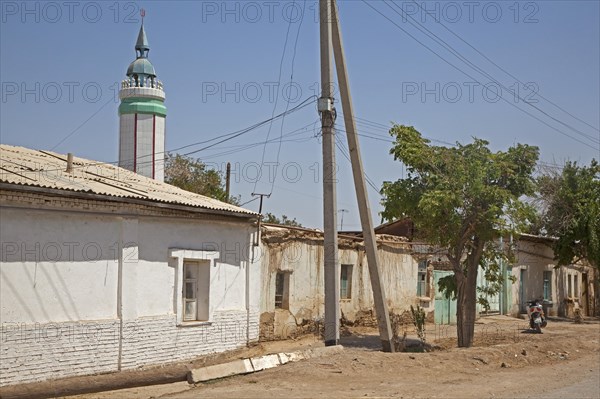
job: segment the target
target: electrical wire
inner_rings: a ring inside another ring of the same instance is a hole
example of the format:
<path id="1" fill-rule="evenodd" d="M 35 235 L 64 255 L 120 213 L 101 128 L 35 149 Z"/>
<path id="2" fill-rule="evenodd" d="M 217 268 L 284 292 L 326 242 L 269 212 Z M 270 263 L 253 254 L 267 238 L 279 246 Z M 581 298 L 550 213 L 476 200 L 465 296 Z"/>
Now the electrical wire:
<path id="1" fill-rule="evenodd" d="M 272 118 L 268 119 L 245 128 L 234 132 L 221 135 L 209 140 L 190 144 L 177 148 L 155 153 L 154 155 L 159 154 L 163 154 L 203 143 L 213 141 L 225 137 L 226 139 L 205 147 L 199 150 L 194 151 L 189 153 L 194 153 L 211 148 L 219 144 L 240 136 L 256 129 L 270 122 Z M 275 120 L 281 117 L 285 114 L 290 114 L 298 111 L 308 106 L 316 101 L 317 97 L 313 95 L 309 97 L 293 108 L 274 117 Z M 120 161 L 107 162 L 97 162 L 87 163 L 80 166 L 73 165 L 73 169 L 86 168 L 98 165 L 98 166 L 107 164 L 118 165 Z M 54 169 L 44 170 L 44 172 L 63 171 L 63 167 L 59 169 Z M 152 160 L 139 163 L 141 165 L 152 163 Z M 38 169 L 34 171 L 22 171 L 22 173 L 39 172 Z M 133 162 L 133 159 L 127 159 L 120 162 Z M 138 157 L 137 159 L 153 156 L 151 153 L 150 155 Z M 307 126 L 314 124 L 313 122 Z"/>
<path id="2" fill-rule="evenodd" d="M 277 89 L 272 114 L 273 116 L 275 113 L 277 108 L 279 97 L 279 91 L 281 84 L 283 68 L 284 61 L 290 33 L 293 18 L 290 17 L 285 37 L 284 45 L 280 61 L 278 78 Z M 262 154 L 261 159 L 261 170 L 264 162 L 266 151 L 266 144 L 264 145 Z M 273 123 L 271 120 L 267 134 L 266 141 L 268 141 L 272 129 Z M 253 192 L 256 192 L 257 181 L 254 184 Z"/>
<path id="3" fill-rule="evenodd" d="M 384 0 L 384 3 L 394 11 L 398 16 L 408 16 L 410 19 L 409 23 L 440 45 L 470 67 L 495 83 L 505 90 L 509 91 L 511 90 L 484 70 L 469 60 L 444 40 L 420 23 L 410 15 L 409 15 L 392 0 L 389 0 L 403 13 L 401 14 L 392 7 Z M 514 91 L 514 96 L 526 104 L 533 108 L 560 124 L 591 141 L 595 144 L 600 144 L 600 143 L 596 138 L 585 133 L 563 122 L 544 111 L 530 102 L 525 100 Z"/>
<path id="4" fill-rule="evenodd" d="M 97 110 L 93 113 L 79 125 L 56 144 L 49 150 L 52 151 L 76 133 L 89 121 L 101 111 L 111 102 L 114 100 L 111 98 L 106 102 Z"/>
<path id="5" fill-rule="evenodd" d="M 442 23 L 438 18 L 433 20 L 450 33 L 475 51 L 492 64 L 512 78 L 521 84 L 526 85 L 522 81 L 498 64 L 491 59 L 482 52 L 453 31 L 446 25 Z M 600 129 L 586 122 L 585 120 L 581 119 L 560 106 L 538 92 L 539 97 L 543 99 L 549 103 L 562 111 L 573 118 L 593 129 L 600 132 Z M 419 6 L 423 11 L 427 11 L 415 0 L 412 1 Z M 392 0 L 392 1 L 397 7 L 397 4 Z"/>
<path id="6" fill-rule="evenodd" d="M 297 47 L 299 39 L 301 29 L 304 18 L 306 5 L 306 0 L 304 0 L 301 18 L 298 27 L 294 44 L 291 65 L 290 86 L 290 91 L 294 81 L 294 67 L 297 51 Z M 282 118 L 280 132 L 280 140 L 278 146 L 275 165 L 275 177 L 271 183 L 271 187 L 269 192 L 269 196 L 272 195 L 275 182 L 277 174 L 276 172 L 279 164 L 279 160 L 281 151 L 281 139 L 283 132 L 285 121 L 285 114 Z M 290 96 L 288 92 L 286 103 L 286 113 L 288 109 L 290 104 Z M 295 0 L 293 4 L 295 6 Z"/>
<path id="7" fill-rule="evenodd" d="M 344 144 L 338 136 L 335 136 L 336 142 L 336 146 L 339 150 L 342 155 L 347 159 L 351 166 L 352 162 L 347 149 Z M 380 195 L 379 189 L 378 189 L 374 183 L 369 177 L 365 171 L 363 171 L 365 179 L 365 180 L 374 191 L 379 195 Z M 341 129 L 337 129 L 335 130 L 339 130 Z"/>
<path id="8" fill-rule="evenodd" d="M 419 40 L 386 15 L 374 7 L 365 0 L 360 0 L 365 4 L 387 20 L 414 40 L 416 41 L 443 61 L 458 71 L 482 85 L 483 85 L 480 81 L 447 60 L 425 44 Z M 587 143 L 582 141 L 575 137 L 549 124 L 545 121 L 505 99 L 503 96 L 498 97 L 508 104 L 528 115 L 561 134 L 597 151 L 599 149 Z"/>

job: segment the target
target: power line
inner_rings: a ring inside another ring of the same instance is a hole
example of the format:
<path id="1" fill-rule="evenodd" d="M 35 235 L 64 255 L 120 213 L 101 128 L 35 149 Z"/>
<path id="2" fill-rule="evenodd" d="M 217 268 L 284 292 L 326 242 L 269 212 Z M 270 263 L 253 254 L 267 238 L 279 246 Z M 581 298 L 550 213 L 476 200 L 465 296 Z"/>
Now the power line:
<path id="1" fill-rule="evenodd" d="M 93 113 L 79 125 L 56 144 L 49 150 L 52 151 L 57 147 L 68 139 L 76 133 L 89 121 L 101 111 L 111 102 L 114 100 L 111 98 L 106 102 L 97 110 Z"/>
<path id="2" fill-rule="evenodd" d="M 274 120 L 284 117 L 285 115 L 293 113 L 302 109 L 316 101 L 316 96 L 309 97 L 293 108 L 268 119 L 257 123 L 246 128 L 235 131 L 234 132 L 222 135 L 206 140 L 189 144 L 161 152 L 155 153 L 156 154 L 165 154 L 169 152 L 173 152 L 198 145 L 219 140 L 218 142 L 206 146 L 197 150 L 191 151 L 180 155 L 186 156 L 212 148 L 224 142 L 234 139 L 259 128 Z M 136 159 L 151 157 L 155 154 L 148 154 L 148 155 L 141 156 Z M 140 165 L 151 163 L 153 160 L 137 163 Z M 123 161 L 132 163 L 133 159 Z M 312 99 L 314 101 L 308 101 Z M 120 161 L 116 161 L 115 164 Z"/>
<path id="3" fill-rule="evenodd" d="M 230 133 L 221 135 L 209 140 L 190 144 L 177 148 L 155 153 L 156 154 L 164 154 L 175 151 L 179 149 L 184 148 L 216 140 L 223 137 L 228 138 L 198 150 L 193 151 L 184 155 L 190 154 L 211 148 L 221 143 L 232 139 L 254 130 L 270 122 L 274 118 L 270 118 L 246 128 Z M 275 120 L 281 117 L 285 114 L 290 114 L 306 107 L 316 101 L 316 96 L 309 97 L 298 105 L 286 112 L 284 112 L 274 117 Z M 108 164 L 117 165 L 121 161 L 117 160 L 118 161 L 106 162 L 94 162 L 85 164 L 81 166 L 74 166 L 74 169 L 91 167 L 92 166 Z M 62 171 L 64 169 L 60 168 L 61 169 L 48 170 L 44 170 L 44 172 Z M 141 165 L 151 163 L 151 160 L 138 163 Z M 138 157 L 138 159 L 148 157 L 153 155 L 144 156 Z M 128 160 L 124 162 L 133 161 L 133 158 Z M 314 125 L 314 121 L 313 123 L 305 126 Z M 39 172 L 37 169 L 32 172 Z M 23 173 L 28 173 L 27 171 L 23 171 Z"/>
<path id="4" fill-rule="evenodd" d="M 279 69 L 277 88 L 275 100 L 272 112 L 272 116 L 274 115 L 277 108 L 279 97 L 279 88 L 281 84 L 283 68 L 284 61 L 290 33 L 293 18 L 290 18 L 287 28 L 283 49 L 280 62 Z M 266 151 L 266 144 L 264 145 L 261 160 L 261 169 L 264 162 Z M 268 141 L 273 125 L 273 121 L 271 121 L 267 134 L 266 140 Z M 253 192 L 255 192 L 257 183 L 256 181 L 254 184 Z"/>
<path id="5" fill-rule="evenodd" d="M 300 33 L 302 25 L 304 19 L 306 4 L 306 0 L 304 0 L 302 12 L 301 19 L 299 23 L 294 44 L 293 50 L 293 54 L 291 63 L 290 86 L 289 84 L 290 90 L 294 81 L 294 67 L 297 51 L 297 47 Z M 281 150 L 281 140 L 283 132 L 285 121 L 285 116 L 281 120 L 280 139 L 277 151 L 275 169 L 279 163 L 279 159 Z M 273 189 L 275 181 L 275 179 L 273 179 L 269 193 L 269 197 L 273 193 Z M 286 113 L 288 109 L 290 104 L 290 96 L 288 94 L 286 104 Z M 295 0 L 293 4 L 295 6 Z M 256 188 L 256 182 L 255 185 Z"/>
<path id="6" fill-rule="evenodd" d="M 423 25 L 421 24 L 403 10 L 392 0 L 391 1 L 402 13 L 402 15 L 391 6 L 384 0 L 384 3 L 398 15 L 402 17 L 404 15 L 408 16 L 415 23 L 408 21 L 410 24 L 435 41 L 441 46 L 450 52 L 470 67 L 500 86 L 505 90 L 510 92 L 509 88 L 504 85 L 484 70 L 466 58 L 444 40 Z M 544 111 L 530 102 L 526 101 L 515 92 L 512 93 L 516 95 L 515 96 L 526 104 L 535 109 L 560 124 L 588 139 L 596 144 L 600 144 L 595 137 L 589 135 L 563 122 Z"/>
<path id="7" fill-rule="evenodd" d="M 345 146 L 341 140 L 338 136 L 335 136 L 336 142 L 336 146 L 340 151 L 345 158 L 352 164 L 352 162 Z M 364 173 L 366 182 L 369 184 L 378 195 L 380 195 L 379 189 L 377 188 L 375 184 L 369 177 L 366 172 Z M 336 128 L 337 131 L 342 131 L 346 132 L 342 129 Z"/>
<path id="8" fill-rule="evenodd" d="M 256 197 L 239 205 L 237 206 L 241 207 L 246 205 L 259 199 L 261 197 Z"/>
<path id="9" fill-rule="evenodd" d="M 460 40 L 479 54 L 499 69 L 501 70 L 521 84 L 526 85 L 522 81 L 498 64 L 491 59 L 482 52 L 461 37 L 449 28 L 438 19 L 434 19 L 435 21 L 454 36 Z M 539 97 L 543 99 L 568 115 L 595 130 L 600 132 L 600 129 L 588 123 L 584 120 L 579 118 L 557 104 L 553 102 L 539 93 L 537 93 Z M 425 11 L 419 3 L 415 0 L 412 1 L 419 6 L 423 11 Z M 398 5 L 392 0 L 396 6 Z"/>
<path id="10" fill-rule="evenodd" d="M 101 111 L 111 102 L 113 101 L 113 98 L 110 98 L 109 100 L 104 103 L 101 107 L 94 112 L 79 125 L 64 137 L 56 144 L 49 150 L 52 151 L 57 147 L 68 139 L 76 133 L 88 122 Z M 125 98 L 131 97 L 135 94 L 131 93 L 124 97 Z"/>
<path id="11" fill-rule="evenodd" d="M 204 150 L 215 146 L 219 144 L 240 136 L 247 133 L 252 130 L 269 122 L 272 124 L 273 120 L 274 120 L 280 117 L 286 117 L 284 116 L 291 112 L 286 110 L 286 111 L 280 114 L 276 117 L 269 120 L 253 126 L 229 137 L 227 137 L 217 142 L 204 147 L 200 149 L 188 152 L 182 155 L 190 155 Z M 307 103 L 308 99 L 292 109 L 294 111 L 296 111 L 310 104 L 311 103 Z M 309 98 L 317 97 L 313 96 Z M 269 135 L 267 135 L 268 140 Z M 264 163 L 264 156 L 263 161 Z"/>
<path id="12" fill-rule="evenodd" d="M 480 81 L 450 62 L 426 45 L 411 34 L 386 15 L 374 7 L 365 0 L 360 0 L 365 4 L 409 36 L 442 60 L 449 65 L 466 76 L 474 80 L 478 83 L 483 85 Z M 512 103 L 501 96 L 499 98 L 515 108 L 537 120 L 545 125 L 561 134 L 570 138 L 582 144 L 595 150 L 599 149 L 572 136 L 549 124 L 536 116 Z"/>

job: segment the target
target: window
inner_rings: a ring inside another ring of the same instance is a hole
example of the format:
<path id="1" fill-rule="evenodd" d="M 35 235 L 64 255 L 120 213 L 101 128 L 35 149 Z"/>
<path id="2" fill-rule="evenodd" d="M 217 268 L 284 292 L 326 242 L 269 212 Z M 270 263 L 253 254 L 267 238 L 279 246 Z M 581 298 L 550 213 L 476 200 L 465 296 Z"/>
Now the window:
<path id="1" fill-rule="evenodd" d="M 417 296 L 423 297 L 428 296 L 427 289 L 427 262 L 428 261 L 424 260 L 419 262 L 418 266 L 417 287 Z"/>
<path id="2" fill-rule="evenodd" d="M 572 275 L 570 274 L 569 273 L 567 282 L 568 284 L 567 295 L 568 297 L 572 297 Z"/>
<path id="3" fill-rule="evenodd" d="M 579 275 L 577 274 L 575 275 L 573 275 L 574 285 L 574 289 L 573 294 L 574 292 L 574 297 L 577 298 L 579 297 L 579 289 L 578 285 Z"/>
<path id="4" fill-rule="evenodd" d="M 210 301 L 210 280 L 211 270 L 215 265 L 220 256 L 218 251 L 193 250 L 174 248 L 169 248 L 169 265 L 175 269 L 174 305 L 173 310 L 176 315 L 176 322 L 177 326 L 192 326 L 206 322 L 211 322 Z"/>
<path id="5" fill-rule="evenodd" d="M 341 273 L 340 280 L 340 299 L 351 299 L 352 285 L 352 273 L 353 265 L 347 264 L 342 264 L 340 269 Z"/>
<path id="6" fill-rule="evenodd" d="M 552 271 L 544 271 L 543 274 L 543 294 L 544 300 L 551 301 L 552 297 Z"/>
<path id="7" fill-rule="evenodd" d="M 210 269 L 208 262 L 184 262 L 183 269 L 183 321 L 205 321 L 209 319 L 209 293 L 210 281 L 209 277 Z"/>
<path id="8" fill-rule="evenodd" d="M 275 308 L 282 309 L 289 309 L 289 278 L 290 272 L 285 272 L 280 271 L 276 273 L 275 290 Z"/>
<path id="9" fill-rule="evenodd" d="M 196 320 L 197 314 L 197 273 L 198 275 L 197 266 L 189 264 L 184 264 L 184 283 L 183 287 L 184 315 L 184 320 L 187 321 L 192 320 Z"/>

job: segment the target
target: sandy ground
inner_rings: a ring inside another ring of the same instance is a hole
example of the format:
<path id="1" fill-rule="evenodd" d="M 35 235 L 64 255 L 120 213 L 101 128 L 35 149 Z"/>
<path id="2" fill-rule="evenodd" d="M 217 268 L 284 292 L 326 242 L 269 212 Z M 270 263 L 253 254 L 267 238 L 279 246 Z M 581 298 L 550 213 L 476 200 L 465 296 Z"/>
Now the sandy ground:
<path id="1" fill-rule="evenodd" d="M 600 321 L 589 321 L 584 324 L 551 321 L 542 335 L 529 333 L 524 321 L 502 316 L 481 318 L 476 327 L 475 347 L 465 349 L 455 348 L 454 327 L 444 328 L 430 327 L 427 340 L 439 348 L 429 353 L 381 353 L 376 329 L 367 328 L 350 328 L 352 334 L 341 339 L 346 349 L 341 353 L 325 358 L 317 358 L 286 365 L 256 373 L 190 386 L 183 382 L 77 396 L 82 399 L 143 398 L 166 398 L 229 397 L 233 398 L 296 397 L 381 397 L 426 398 L 600 398 Z M 322 345 L 315 337 L 305 337 L 301 340 L 272 343 L 270 348 L 261 348 L 270 352 L 286 350 L 291 348 Z"/>

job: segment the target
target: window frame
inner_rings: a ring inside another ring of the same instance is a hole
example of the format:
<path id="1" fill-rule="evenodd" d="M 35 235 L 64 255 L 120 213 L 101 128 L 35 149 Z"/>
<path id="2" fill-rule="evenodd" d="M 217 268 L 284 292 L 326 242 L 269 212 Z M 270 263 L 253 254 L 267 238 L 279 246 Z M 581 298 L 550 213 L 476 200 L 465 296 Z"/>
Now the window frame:
<path id="1" fill-rule="evenodd" d="M 184 262 L 197 263 L 208 261 L 209 277 L 212 270 L 216 265 L 216 260 L 220 258 L 220 253 L 216 251 L 192 250 L 173 248 L 169 250 L 169 256 L 172 260 L 171 264 L 175 269 L 175 291 L 174 312 L 176 316 L 176 326 L 186 326 L 203 325 L 212 323 L 211 292 L 209 282 L 208 303 L 209 303 L 207 312 L 209 316 L 204 320 L 184 320 L 184 274 Z M 198 311 L 198 305 L 196 305 L 196 315 Z"/>
<path id="2" fill-rule="evenodd" d="M 547 301 L 552 301 L 552 280 L 553 274 L 552 270 L 545 270 L 547 271 L 543 271 L 543 299 Z"/>
<path id="3" fill-rule="evenodd" d="M 198 321 L 198 264 L 189 262 L 184 262 L 183 268 L 183 300 L 182 298 L 183 304 L 183 321 Z M 194 314 L 191 318 L 187 315 L 188 303 L 194 303 L 193 311 Z M 195 269 L 195 278 L 188 278 L 186 271 L 190 268 Z M 188 291 L 188 284 L 193 284 L 192 292 L 190 294 Z"/>
<path id="4" fill-rule="evenodd" d="M 274 300 L 274 308 L 277 309 L 289 310 L 289 296 L 290 276 L 292 271 L 288 270 L 277 270 L 275 277 L 275 289 L 273 298 Z M 282 288 L 279 294 L 278 292 L 278 287 Z M 278 302 L 278 296 L 282 297 Z"/>
<path id="5" fill-rule="evenodd" d="M 353 270 L 354 264 L 341 264 L 340 267 L 340 300 L 352 300 L 352 280 Z M 344 277 L 346 277 L 345 281 L 346 285 L 344 288 L 343 285 Z"/>

